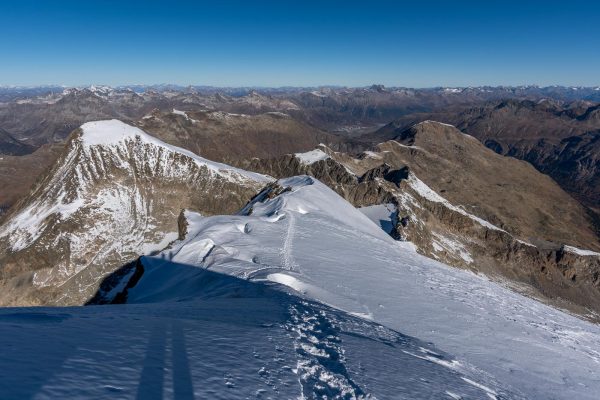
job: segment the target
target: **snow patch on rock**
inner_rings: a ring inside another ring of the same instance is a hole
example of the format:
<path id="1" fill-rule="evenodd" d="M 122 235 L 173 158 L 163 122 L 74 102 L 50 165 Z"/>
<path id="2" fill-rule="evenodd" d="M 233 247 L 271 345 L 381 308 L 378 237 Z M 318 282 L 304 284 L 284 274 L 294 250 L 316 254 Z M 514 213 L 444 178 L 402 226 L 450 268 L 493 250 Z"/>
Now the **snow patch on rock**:
<path id="1" fill-rule="evenodd" d="M 483 219 L 471 214 L 459 207 L 453 205 L 447 200 L 441 196 L 410 172 L 408 180 L 409 185 L 422 197 L 430 201 L 443 204 L 447 207 L 474 220 L 479 224 L 489 229 L 506 232 L 504 230 Z"/>
<path id="2" fill-rule="evenodd" d="M 593 256 L 600 257 L 600 253 L 594 251 L 577 248 L 572 246 L 564 245 L 564 250 L 568 252 L 583 256 Z"/>
<path id="3" fill-rule="evenodd" d="M 319 149 L 315 149 L 310 151 L 302 153 L 295 153 L 295 155 L 302 163 L 306 165 L 310 165 L 314 163 L 319 161 L 324 160 L 331 158 L 328 154 L 323 151 Z"/>
<path id="4" fill-rule="evenodd" d="M 198 121 L 189 117 L 185 111 L 181 111 L 176 109 L 173 109 L 172 113 L 176 115 L 178 115 L 182 116 L 187 120 L 193 123 L 197 123 Z"/>

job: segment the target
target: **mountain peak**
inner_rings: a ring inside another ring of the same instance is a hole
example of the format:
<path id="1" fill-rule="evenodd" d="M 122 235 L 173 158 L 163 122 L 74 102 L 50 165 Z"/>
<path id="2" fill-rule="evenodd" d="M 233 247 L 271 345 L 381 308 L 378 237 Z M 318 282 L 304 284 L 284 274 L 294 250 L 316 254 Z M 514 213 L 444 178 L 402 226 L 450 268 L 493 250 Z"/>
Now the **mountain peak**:
<path id="1" fill-rule="evenodd" d="M 203 158 L 190 151 L 168 144 L 148 134 L 139 128 L 125 123 L 119 120 L 114 119 L 84 123 L 81 127 L 81 141 L 83 146 L 87 148 L 97 146 L 121 146 L 130 141 L 138 142 L 169 154 L 177 154 L 188 157 L 198 166 L 203 166 L 216 173 L 228 179 L 247 179 L 260 182 L 267 182 L 271 179 L 259 174 L 239 169 Z M 160 153 L 156 153 L 156 157 L 160 157 Z"/>
<path id="2" fill-rule="evenodd" d="M 146 141 L 151 137 L 138 128 L 127 124 L 119 120 L 114 119 L 110 120 L 107 120 L 88 122 L 81 126 L 83 143 L 88 146 L 110 144 L 116 143 L 122 141 L 127 138 L 139 138 Z"/>
<path id="3" fill-rule="evenodd" d="M 16 275 L 6 276 L 10 280 L 20 274 L 28 275 L 30 284 L 27 288 L 22 287 L 9 300 L 27 304 L 80 304 L 90 295 L 106 273 L 131 261 L 138 256 L 162 249 L 177 236 L 177 218 L 182 208 L 194 210 L 204 215 L 236 211 L 272 179 L 263 175 L 239 169 L 205 159 L 189 151 L 172 146 L 149 135 L 140 129 L 117 120 L 86 122 L 74 135 L 54 165 L 15 210 L 11 220 L 0 228 L 0 263 L 17 271 Z"/>
<path id="4" fill-rule="evenodd" d="M 477 140 L 469 135 L 464 133 L 454 126 L 449 124 L 431 120 L 427 120 L 415 124 L 408 128 L 401 131 L 394 139 L 396 141 L 409 146 L 418 145 L 418 142 L 425 141 L 438 141 L 444 136 L 447 140 L 455 142 L 464 139 L 471 139 L 475 142 Z"/>

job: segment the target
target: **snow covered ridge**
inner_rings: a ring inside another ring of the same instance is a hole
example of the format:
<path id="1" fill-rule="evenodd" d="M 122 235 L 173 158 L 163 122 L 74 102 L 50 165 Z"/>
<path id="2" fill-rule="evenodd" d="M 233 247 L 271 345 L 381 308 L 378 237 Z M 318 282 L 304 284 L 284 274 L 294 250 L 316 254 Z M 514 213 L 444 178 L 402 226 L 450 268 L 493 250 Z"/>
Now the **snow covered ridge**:
<path id="1" fill-rule="evenodd" d="M 143 258 L 145 272 L 138 284 L 129 291 L 128 299 L 134 303 L 184 304 L 202 295 L 203 270 L 278 288 L 296 296 L 328 305 L 339 311 L 312 312 L 302 303 L 291 305 L 287 325 L 293 337 L 298 359 L 294 370 L 302 384 L 298 389 L 305 398 L 319 397 L 313 391 L 320 387 L 366 397 L 394 398 L 402 389 L 408 398 L 582 399 L 595 400 L 600 386 L 600 328 L 514 292 L 480 276 L 450 267 L 422 256 L 393 240 L 367 217 L 314 178 L 303 176 L 278 181 L 280 190 L 257 196 L 244 214 L 202 218 L 188 212 L 188 235 L 161 254 Z M 346 335 L 339 330 L 350 325 L 340 319 L 342 315 L 362 316 L 364 329 L 387 336 L 385 350 L 372 354 L 353 345 L 363 335 Z M 385 360 L 392 358 L 398 363 L 398 347 L 404 355 L 426 362 L 421 366 L 390 370 Z M 413 338 L 428 344 L 419 349 L 400 345 Z M 388 219 L 386 210 L 372 208 L 374 219 Z M 414 378 L 411 383 L 398 386 L 391 383 L 408 375 Z M 438 380 L 435 376 L 444 371 L 459 379 Z M 211 287 L 223 294 L 223 286 L 211 281 Z M 394 334 L 406 338 L 399 342 L 390 341 Z M 390 384 L 374 384 L 377 376 Z M 420 377 L 429 383 L 417 387 Z M 385 391 L 393 386 L 395 394 Z M 480 392 L 467 392 L 467 387 Z M 282 350 L 282 358 L 290 355 Z M 182 269 L 181 275 L 171 273 Z"/>
<path id="2" fill-rule="evenodd" d="M 429 120 L 425 120 L 425 121 L 418 123 L 415 125 L 424 124 L 436 124 L 444 126 L 451 127 L 457 129 L 454 125 L 449 124 L 440 122 L 439 121 Z"/>
<path id="3" fill-rule="evenodd" d="M 119 120 L 114 119 L 112 120 L 98 121 L 85 123 L 81 127 L 82 132 L 81 141 L 84 146 L 90 148 L 97 146 L 109 146 L 116 147 L 125 145 L 128 142 L 133 142 L 137 141 L 146 144 L 162 149 L 164 153 L 178 153 L 186 156 L 193 160 L 198 166 L 205 166 L 211 171 L 229 180 L 244 179 L 266 183 L 273 180 L 273 179 L 264 175 L 247 171 L 224 164 L 208 160 L 197 155 L 190 151 L 174 146 L 167 144 L 136 127 L 127 124 Z"/>
<path id="4" fill-rule="evenodd" d="M 564 245 L 563 247 L 565 251 L 575 254 L 583 256 L 591 256 L 600 257 L 600 253 L 594 251 L 582 249 L 577 248 L 572 246 Z"/>

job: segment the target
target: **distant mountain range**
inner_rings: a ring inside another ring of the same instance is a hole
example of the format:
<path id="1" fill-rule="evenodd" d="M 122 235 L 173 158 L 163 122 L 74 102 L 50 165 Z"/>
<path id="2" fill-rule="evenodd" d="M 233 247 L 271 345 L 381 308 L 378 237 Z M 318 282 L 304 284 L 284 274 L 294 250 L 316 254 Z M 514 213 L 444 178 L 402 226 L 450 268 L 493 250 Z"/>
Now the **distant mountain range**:
<path id="1" fill-rule="evenodd" d="M 406 88 L 388 88 L 378 85 L 361 88 L 326 87 L 314 88 L 216 88 L 201 86 L 154 85 L 123 87 L 94 86 L 79 88 L 48 87 L 0 89 L 0 155 L 26 155 L 46 144 L 63 143 L 72 130 L 89 121 L 115 118 L 138 125 L 169 142 L 214 159 L 234 163 L 250 155 L 277 155 L 310 149 L 321 142 L 340 150 L 359 151 L 394 137 L 397 133 L 416 123 L 429 119 L 449 123 L 474 136 L 494 151 L 528 161 L 542 172 L 550 175 L 565 189 L 594 212 L 600 208 L 599 175 L 600 87 L 530 86 L 414 89 Z M 34 177 L 36 168 L 28 160 L 44 157 L 25 157 L 19 161 L 28 178 L 11 192 L 22 193 Z M 3 178 L 13 165 L 0 161 L 0 184 Z M 0 206 L 8 207 L 15 199 L 0 195 Z M 202 124 L 193 124 L 195 118 L 202 119 Z"/>

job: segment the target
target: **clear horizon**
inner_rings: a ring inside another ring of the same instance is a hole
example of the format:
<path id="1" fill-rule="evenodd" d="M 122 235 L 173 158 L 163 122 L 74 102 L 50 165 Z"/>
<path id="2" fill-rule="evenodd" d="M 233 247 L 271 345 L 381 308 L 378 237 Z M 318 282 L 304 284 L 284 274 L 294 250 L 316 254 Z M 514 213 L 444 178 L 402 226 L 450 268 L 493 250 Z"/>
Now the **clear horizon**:
<path id="1" fill-rule="evenodd" d="M 188 87 L 202 87 L 216 89 L 298 89 L 339 88 L 364 88 L 383 84 L 377 83 L 373 83 L 362 85 L 342 85 L 332 84 L 299 86 L 291 85 L 276 86 L 256 85 L 222 86 L 217 86 L 208 84 L 162 83 L 147 83 L 118 84 L 112 85 L 100 83 L 90 83 L 74 85 L 57 84 L 49 83 L 41 83 L 43 84 L 24 85 L 0 84 L 0 88 L 8 89 L 12 88 L 19 89 L 31 89 L 49 87 L 58 87 L 66 89 L 78 89 L 89 88 L 93 86 L 100 87 L 120 88 L 135 87 L 148 87 L 171 86 L 179 87 L 183 88 Z M 471 88 L 481 88 L 485 87 L 496 88 L 508 88 L 537 87 L 542 89 L 554 87 L 569 88 L 599 89 L 600 85 L 573 85 L 559 84 L 541 85 L 533 84 L 511 85 L 491 85 L 483 84 L 481 85 L 459 86 L 448 86 L 444 85 L 415 87 L 417 86 L 383 85 L 386 88 L 410 89 L 421 90 L 444 88 L 466 89 Z"/>
<path id="2" fill-rule="evenodd" d="M 183 86 L 244 87 L 307 87 L 330 86 L 362 87 L 376 83 L 391 87 L 431 88 L 440 87 L 553 85 L 595 87 L 600 85 L 600 52 L 595 50 L 600 42 L 599 5 L 576 0 L 570 2 L 540 1 L 493 3 L 432 1 L 425 3 L 383 1 L 370 4 L 349 1 L 259 2 L 226 1 L 217 3 L 185 1 L 64 1 L 60 2 L 24 0 L 0 5 L 0 35 L 11 40 L 1 40 L 0 86 L 62 85 L 72 87 L 100 84 L 109 86 L 154 85 L 164 81 Z"/>

